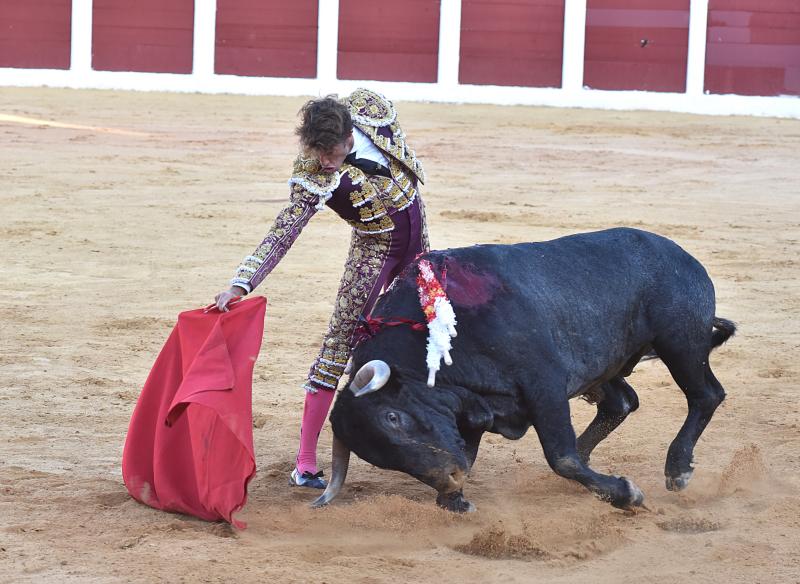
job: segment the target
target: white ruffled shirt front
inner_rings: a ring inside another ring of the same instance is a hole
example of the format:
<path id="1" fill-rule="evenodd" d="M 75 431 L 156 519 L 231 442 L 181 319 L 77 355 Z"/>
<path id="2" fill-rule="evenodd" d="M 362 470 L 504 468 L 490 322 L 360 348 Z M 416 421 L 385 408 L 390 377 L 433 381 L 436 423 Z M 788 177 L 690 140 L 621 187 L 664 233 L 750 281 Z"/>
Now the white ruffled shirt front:
<path id="1" fill-rule="evenodd" d="M 373 143 L 364 132 L 354 126 L 353 130 L 354 144 L 349 154 L 355 154 L 357 158 L 369 159 L 382 165 L 389 168 L 389 161 L 386 157 Z"/>

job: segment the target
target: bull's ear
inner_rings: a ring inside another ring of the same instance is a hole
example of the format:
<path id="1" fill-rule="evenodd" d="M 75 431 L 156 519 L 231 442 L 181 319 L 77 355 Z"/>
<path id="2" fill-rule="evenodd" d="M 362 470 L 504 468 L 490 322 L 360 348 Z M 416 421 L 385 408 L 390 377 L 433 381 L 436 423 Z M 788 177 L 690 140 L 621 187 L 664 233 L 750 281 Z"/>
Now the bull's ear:
<path id="1" fill-rule="evenodd" d="M 457 416 L 459 427 L 465 430 L 480 432 L 488 431 L 493 426 L 494 420 L 494 415 L 487 402 L 482 397 L 463 388 L 458 388 L 461 401 L 461 410 Z"/>
<path id="2" fill-rule="evenodd" d="M 465 413 L 465 426 L 472 430 L 479 431 L 487 431 L 492 428 L 494 421 L 494 417 L 492 413 L 482 400 L 479 400 L 483 403 L 475 407 L 469 407 Z"/>

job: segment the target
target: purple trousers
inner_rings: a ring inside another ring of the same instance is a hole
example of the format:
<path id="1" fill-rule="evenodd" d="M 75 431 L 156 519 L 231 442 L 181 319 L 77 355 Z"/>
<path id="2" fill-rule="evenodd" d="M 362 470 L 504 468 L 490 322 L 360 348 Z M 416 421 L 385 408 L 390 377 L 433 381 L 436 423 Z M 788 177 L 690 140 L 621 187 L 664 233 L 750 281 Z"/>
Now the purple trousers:
<path id="1" fill-rule="evenodd" d="M 354 231 L 350 249 L 331 321 L 319 355 L 310 370 L 308 380 L 304 386 L 307 391 L 301 426 L 300 447 L 295 461 L 299 473 L 317 474 L 316 446 L 339 380 L 348 361 L 359 316 L 369 316 L 380 294 L 404 268 L 412 262 L 419 253 L 428 250 L 428 239 L 423 206 L 418 196 L 411 206 L 392 215 L 394 229 L 389 232 L 363 236 Z"/>
<path id="2" fill-rule="evenodd" d="M 411 263 L 418 254 L 427 250 L 427 233 L 422 205 L 418 196 L 410 206 L 391 215 L 395 229 L 384 233 L 365 235 L 354 232 L 329 327 L 318 357 L 311 368 L 305 388 L 311 391 L 319 389 L 335 389 L 348 361 L 359 316 L 369 316 L 379 295 L 404 268 Z"/>
<path id="3" fill-rule="evenodd" d="M 400 273 L 407 266 L 423 251 L 422 222 L 422 215 L 419 208 L 419 202 L 416 198 L 414 202 L 410 207 L 391 216 L 395 225 L 395 229 L 387 234 L 390 240 L 388 253 L 383 259 L 382 267 L 374 283 L 371 291 L 362 309 L 363 316 L 369 316 L 379 295 Z"/>

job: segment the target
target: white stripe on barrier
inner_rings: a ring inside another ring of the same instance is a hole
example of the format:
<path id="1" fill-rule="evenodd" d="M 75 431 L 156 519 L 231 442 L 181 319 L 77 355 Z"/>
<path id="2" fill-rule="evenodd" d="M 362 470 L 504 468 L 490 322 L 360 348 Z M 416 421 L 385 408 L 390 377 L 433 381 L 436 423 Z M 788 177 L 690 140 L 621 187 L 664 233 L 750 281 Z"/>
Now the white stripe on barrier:
<path id="1" fill-rule="evenodd" d="M 564 91 L 573 92 L 581 90 L 583 86 L 584 70 L 585 38 L 585 27 L 587 7 L 587 0 L 565 0 L 562 64 L 562 87 Z"/>
<path id="2" fill-rule="evenodd" d="M 193 75 L 197 77 L 206 78 L 213 76 L 214 72 L 216 35 L 216 22 L 217 0 L 195 0 L 194 13 L 193 60 Z"/>
<path id="3" fill-rule="evenodd" d="M 690 13 L 688 47 L 687 64 L 686 93 L 693 96 L 699 96 L 703 94 L 704 88 L 706 46 L 707 40 L 708 0 L 690 0 Z"/>
<path id="4" fill-rule="evenodd" d="M 91 70 L 92 56 L 92 0 L 72 0 L 71 21 L 71 49 L 70 64 L 72 73 L 77 76 Z"/>
<path id="5" fill-rule="evenodd" d="M 458 86 L 459 78 L 460 52 L 461 16 L 461 0 L 441 0 L 440 9 L 438 53 L 438 86 Z"/>
<path id="6" fill-rule="evenodd" d="M 315 95 L 323 95 L 335 92 L 335 84 L 337 77 L 338 45 L 339 15 L 339 0 L 320 0 L 318 10 L 317 62 L 317 78 L 318 90 L 309 93 Z"/>

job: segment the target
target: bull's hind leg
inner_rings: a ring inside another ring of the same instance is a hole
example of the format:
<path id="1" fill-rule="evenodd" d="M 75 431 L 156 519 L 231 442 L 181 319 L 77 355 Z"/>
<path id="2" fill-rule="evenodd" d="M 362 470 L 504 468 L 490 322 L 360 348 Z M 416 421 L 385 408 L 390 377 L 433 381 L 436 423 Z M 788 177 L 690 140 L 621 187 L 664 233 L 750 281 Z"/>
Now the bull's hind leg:
<path id="1" fill-rule="evenodd" d="M 571 423 L 569 405 L 563 392 L 557 390 L 545 395 L 539 395 L 533 405 L 532 421 L 540 440 L 548 463 L 555 472 L 561 476 L 579 482 L 601 499 L 610 502 L 613 506 L 624 509 L 640 506 L 643 501 L 643 494 L 633 482 L 625 478 L 609 476 L 594 472 L 582 459 L 578 452 L 574 430 Z"/>
<path id="2" fill-rule="evenodd" d="M 687 486 L 693 471 L 692 462 L 694 448 L 700 436 L 711 419 L 716 409 L 725 398 L 725 391 L 712 372 L 708 363 L 708 349 L 692 352 L 685 347 L 675 350 L 670 347 L 657 346 L 656 351 L 667 366 L 673 378 L 683 391 L 687 399 L 688 409 L 686 420 L 668 450 L 665 467 L 666 486 L 668 490 L 679 491 Z"/>
<path id="3" fill-rule="evenodd" d="M 597 404 L 597 414 L 577 440 L 577 447 L 578 453 L 584 463 L 588 464 L 591 454 L 595 447 L 623 422 L 630 413 L 638 409 L 639 404 L 637 395 L 633 388 L 620 376 L 610 380 L 601 386 L 602 396 Z"/>

